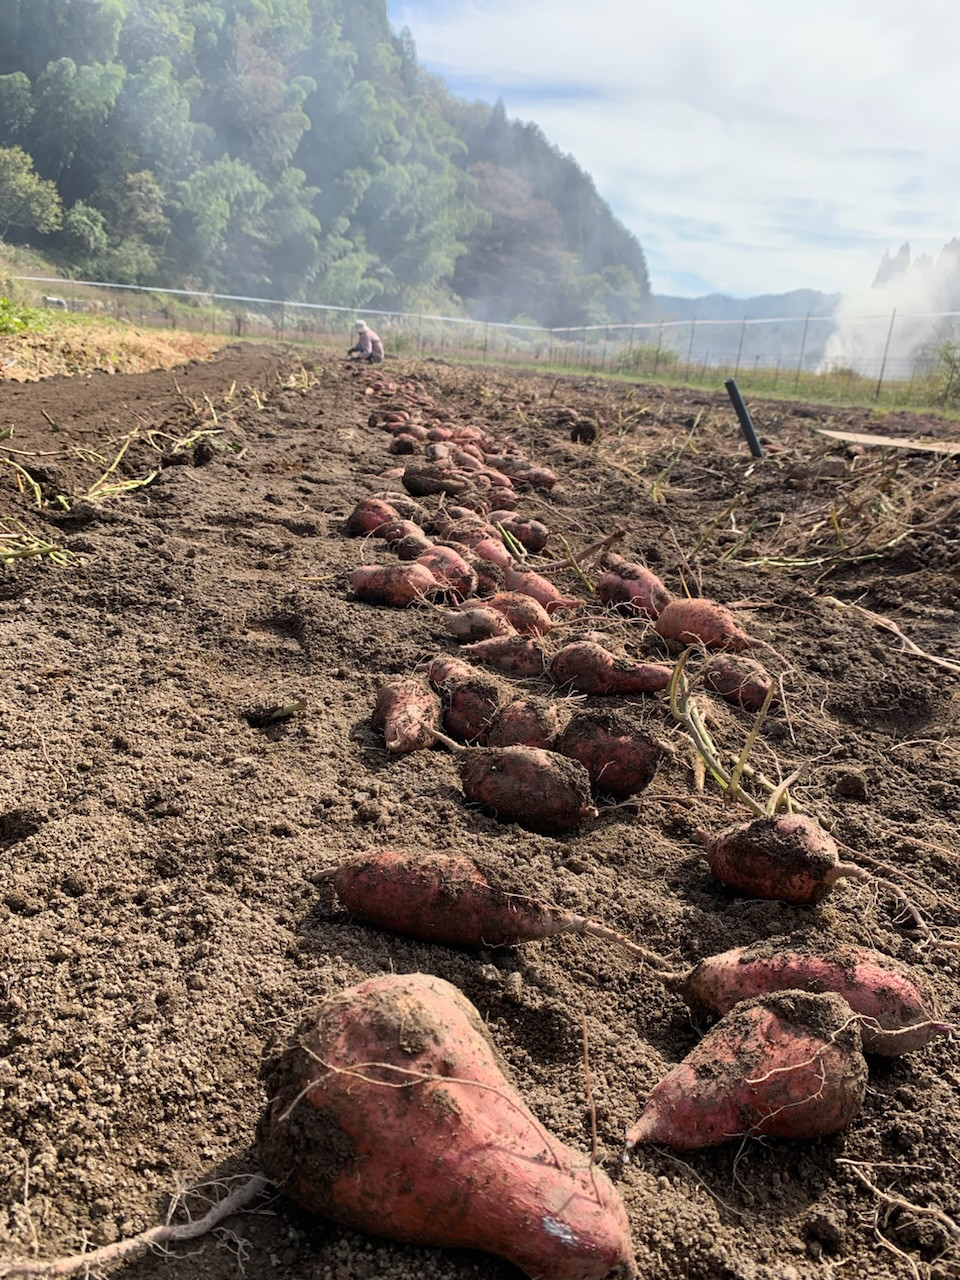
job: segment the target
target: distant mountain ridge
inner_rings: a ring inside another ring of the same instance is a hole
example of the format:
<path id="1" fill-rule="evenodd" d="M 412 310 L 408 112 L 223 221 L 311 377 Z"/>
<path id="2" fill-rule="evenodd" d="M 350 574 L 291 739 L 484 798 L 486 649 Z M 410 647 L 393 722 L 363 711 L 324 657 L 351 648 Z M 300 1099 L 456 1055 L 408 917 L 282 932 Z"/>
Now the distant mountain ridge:
<path id="1" fill-rule="evenodd" d="M 747 319 L 801 318 L 807 316 L 830 316 L 834 314 L 843 296 L 839 293 L 827 293 L 810 289 L 797 289 L 786 293 L 758 295 L 746 298 L 738 298 L 723 294 L 713 294 L 692 298 L 655 294 L 651 296 L 652 316 L 653 320 L 718 320 L 741 321 Z"/>

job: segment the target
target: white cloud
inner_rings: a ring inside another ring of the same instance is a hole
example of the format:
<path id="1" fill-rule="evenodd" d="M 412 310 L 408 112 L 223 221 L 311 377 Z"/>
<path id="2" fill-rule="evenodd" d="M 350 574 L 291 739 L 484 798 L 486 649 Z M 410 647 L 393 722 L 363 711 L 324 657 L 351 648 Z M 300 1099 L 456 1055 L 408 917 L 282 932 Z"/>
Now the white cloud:
<path id="1" fill-rule="evenodd" d="M 960 168 L 954 112 L 957 49 L 960 45 L 960 6 L 948 0 L 813 0 L 789 10 L 768 0 L 678 0 L 673 6 L 594 0 L 444 0 L 390 0 L 392 21 L 411 28 L 422 61 L 462 96 L 504 100 L 509 115 L 536 122 L 560 149 L 573 155 L 647 251 L 655 290 L 691 293 L 691 276 L 703 287 L 740 295 L 810 286 L 835 291 L 870 282 L 882 250 L 909 239 L 915 252 L 934 252 L 959 230 Z"/>

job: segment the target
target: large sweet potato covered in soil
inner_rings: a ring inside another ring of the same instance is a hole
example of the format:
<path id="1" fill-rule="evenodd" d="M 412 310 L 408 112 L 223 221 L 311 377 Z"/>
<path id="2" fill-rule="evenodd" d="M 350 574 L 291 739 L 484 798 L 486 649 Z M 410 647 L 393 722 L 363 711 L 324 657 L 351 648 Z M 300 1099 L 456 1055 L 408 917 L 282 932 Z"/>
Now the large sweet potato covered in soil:
<path id="1" fill-rule="evenodd" d="M 890 957 L 863 947 L 833 943 L 794 945 L 785 940 L 769 940 L 752 946 L 737 948 L 702 960 L 685 978 L 682 989 L 684 999 L 695 1013 L 725 1014 L 742 1000 L 777 990 L 793 989 L 840 994 L 859 1017 L 864 1050 L 886 1056 L 894 1056 L 917 1049 L 950 1030 L 949 1025 L 934 1019 L 907 968 Z"/>
<path id="2" fill-rule="evenodd" d="M 525 696 L 514 700 L 502 707 L 492 721 L 486 736 L 486 745 L 490 747 L 525 746 L 547 749 L 551 746 L 560 728 L 560 712 L 555 704 L 533 696 Z"/>
<path id="3" fill-rule="evenodd" d="M 507 697 L 501 683 L 489 674 L 479 671 L 458 659 L 441 657 L 432 661 L 428 674 L 430 682 L 440 695 L 443 708 L 443 726 L 448 734 L 459 741 L 473 742 L 482 740 L 490 724 Z"/>
<path id="4" fill-rule="evenodd" d="M 516 821 L 537 831 L 556 832 L 573 829 L 587 816 L 597 816 L 591 800 L 589 775 L 580 763 L 550 751 L 518 746 L 499 749 L 476 748 L 463 753 L 460 758 L 461 778 L 466 798 L 494 812 L 498 817 Z"/>
<path id="5" fill-rule="evenodd" d="M 615 554 L 609 554 L 604 560 L 605 570 L 597 582 L 597 594 L 602 602 L 617 606 L 621 612 L 644 615 L 656 619 L 671 599 L 670 593 L 658 576 L 641 564 L 630 562 Z"/>
<path id="6" fill-rule="evenodd" d="M 600 710 L 579 712 L 572 717 L 555 746 L 561 754 L 577 760 L 585 766 L 593 784 L 601 791 L 616 796 L 626 797 L 641 791 L 652 781 L 663 754 L 663 748 L 657 740 L 634 728 L 621 716 L 614 712 Z"/>
<path id="7" fill-rule="evenodd" d="M 545 655 L 537 641 L 532 636 L 515 634 L 504 636 L 498 636 L 465 645 L 462 651 L 474 659 L 499 671 L 521 678 L 532 678 L 543 675 L 545 670 Z"/>
<path id="8" fill-rule="evenodd" d="M 440 728 L 441 708 L 439 697 L 424 682 L 414 677 L 401 677 L 384 684 L 378 693 L 372 718 L 374 727 L 383 730 L 386 747 L 389 753 L 400 754 L 427 748 L 435 744 L 436 740 L 433 730 Z"/>
<path id="9" fill-rule="evenodd" d="M 655 629 L 662 638 L 686 645 L 701 644 L 707 648 L 736 652 L 751 647 L 755 642 L 739 628 L 733 614 L 724 606 L 706 599 L 674 599 L 665 605 L 656 620 Z"/>
<path id="10" fill-rule="evenodd" d="M 615 655 L 601 645 L 591 641 L 575 641 L 563 647 L 555 656 L 550 667 L 550 675 L 558 685 L 586 695 L 605 695 L 660 692 L 668 686 L 672 672 L 671 668 L 661 664 L 638 662 L 625 655 Z"/>
<path id="11" fill-rule="evenodd" d="M 544 1131 L 503 1073 L 478 1012 L 453 985 L 426 974 L 375 976 L 327 1001 L 301 1029 L 298 1043 L 268 1067 L 265 1079 L 270 1100 L 258 1126 L 257 1138 L 263 1170 L 301 1207 L 356 1230 L 414 1244 L 479 1249 L 500 1255 L 537 1280 L 603 1280 L 618 1265 L 628 1278 L 637 1276 L 625 1210 L 606 1174 Z"/>
<path id="12" fill-rule="evenodd" d="M 518 632 L 533 635 L 545 634 L 554 626 L 545 608 L 531 596 L 518 592 L 509 591 L 496 593 L 486 602 L 487 606 L 503 614 Z"/>
<path id="13" fill-rule="evenodd" d="M 423 599 L 429 595 L 439 593 L 442 588 L 425 564 L 414 563 L 361 566 L 347 574 L 352 591 L 358 598 L 373 603 L 402 607 Z"/>
<path id="14" fill-rule="evenodd" d="M 627 1133 L 627 1143 L 663 1143 L 677 1150 L 692 1150 L 752 1136 L 814 1138 L 839 1132 L 856 1116 L 866 1094 L 867 1074 L 857 1021 L 848 1004 L 839 995 L 788 991 L 738 1003 L 652 1091 L 638 1122 Z"/>
<path id="15" fill-rule="evenodd" d="M 752 660 L 728 654 L 720 653 L 711 658 L 704 668 L 703 675 L 705 685 L 729 702 L 739 705 L 749 710 L 758 711 L 763 705 L 772 685 L 771 677 L 761 664 Z"/>
<path id="16" fill-rule="evenodd" d="M 757 818 L 729 829 L 715 837 L 706 839 L 706 856 L 713 874 L 726 885 L 750 897 L 800 904 L 817 902 L 826 896 L 839 878 L 854 869 L 841 862 L 835 841 L 814 818 L 797 814 Z"/>

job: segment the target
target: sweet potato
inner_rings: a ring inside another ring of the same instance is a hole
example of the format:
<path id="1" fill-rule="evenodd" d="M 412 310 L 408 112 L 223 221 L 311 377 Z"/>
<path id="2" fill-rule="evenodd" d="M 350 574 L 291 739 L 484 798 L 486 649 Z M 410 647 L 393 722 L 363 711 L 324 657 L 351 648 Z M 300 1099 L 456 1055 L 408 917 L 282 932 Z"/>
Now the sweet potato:
<path id="1" fill-rule="evenodd" d="M 439 494 L 457 495 L 469 489 L 470 485 L 469 478 L 461 472 L 445 467 L 441 463 L 424 461 L 409 464 L 404 470 L 401 478 L 403 486 L 411 494 L 417 497 Z"/>
<path id="2" fill-rule="evenodd" d="M 952 1031 L 949 1024 L 935 1020 L 926 1008 L 924 998 L 904 966 L 879 952 L 856 946 L 830 943 L 826 948 L 772 939 L 752 946 L 737 948 L 702 960 L 682 981 L 683 998 L 694 1013 L 725 1014 L 739 1002 L 769 992 L 791 989 L 819 993 L 831 991 L 841 995 L 859 1019 L 864 1051 L 893 1057 L 923 1047 L 938 1036 Z"/>
<path id="3" fill-rule="evenodd" d="M 630 725 L 622 716 L 606 710 L 577 712 L 571 719 L 556 744 L 556 750 L 584 765 L 594 786 L 600 791 L 618 797 L 634 795 L 649 785 L 664 754 L 662 745 L 655 739 Z"/>
<path id="4" fill-rule="evenodd" d="M 393 754 L 402 754 L 431 747 L 436 744 L 435 730 L 441 726 L 441 705 L 436 693 L 422 681 L 414 677 L 403 677 L 386 682 L 378 693 L 372 718 L 374 727 L 383 730 L 387 751 Z"/>
<path id="5" fill-rule="evenodd" d="M 694 599 L 674 599 L 664 606 L 656 620 L 655 629 L 661 637 L 684 645 L 701 644 L 707 648 L 738 652 L 746 649 L 757 643 L 739 628 L 733 615 L 726 607 L 709 600 L 698 598 Z"/>
<path id="6" fill-rule="evenodd" d="M 459 660 L 451 658 L 440 658 L 433 661 L 428 671 L 428 679 L 440 696 L 443 707 L 443 727 L 457 741 L 475 742 L 483 739 L 490 724 L 506 698 L 499 681 Z"/>
<path id="7" fill-rule="evenodd" d="M 672 668 L 663 665 L 636 661 L 624 655 L 614 655 L 600 645 L 589 641 L 577 641 L 564 646 L 555 656 L 550 667 L 550 674 L 555 683 L 574 692 L 590 695 L 653 693 L 665 689 L 671 680 Z"/>
<path id="8" fill-rule="evenodd" d="M 398 491 L 389 491 L 378 496 L 397 512 L 400 518 L 412 521 L 423 529 L 428 518 L 428 514 L 422 505 L 406 494 Z"/>
<path id="9" fill-rule="evenodd" d="M 620 612 L 641 614 L 656 619 L 673 597 L 658 576 L 642 565 L 628 561 L 616 554 L 609 554 L 604 561 L 606 570 L 597 582 L 597 593 L 602 602 L 617 606 Z"/>
<path id="10" fill-rule="evenodd" d="M 388 452 L 394 455 L 406 455 L 419 453 L 420 443 L 415 436 L 408 431 L 403 431 L 396 434 L 389 445 Z"/>
<path id="11" fill-rule="evenodd" d="M 814 1138 L 832 1134 L 846 1127 L 858 1112 L 866 1093 L 867 1071 L 856 1018 L 844 1000 L 836 994 L 787 991 L 737 1004 L 651 1092 L 638 1122 L 627 1133 L 627 1148 L 639 1143 L 662 1143 L 677 1150 L 692 1150 L 752 1136 Z"/>
<path id="12" fill-rule="evenodd" d="M 401 518 L 396 508 L 392 505 L 375 498 L 365 498 L 360 501 L 345 521 L 344 532 L 350 536 L 358 536 L 376 531 Z"/>
<path id="13" fill-rule="evenodd" d="M 392 549 L 401 561 L 413 561 L 417 560 L 434 545 L 431 539 L 421 532 L 409 534 L 392 543 Z"/>
<path id="14" fill-rule="evenodd" d="M 577 598 L 567 597 L 547 579 L 529 570 L 522 570 L 514 568 L 505 568 L 504 579 L 507 591 L 525 594 L 536 600 L 551 614 L 556 610 L 576 608 L 583 605 L 584 601 Z"/>
<path id="15" fill-rule="evenodd" d="M 535 519 L 525 519 L 512 512 L 496 511 L 490 514 L 490 523 L 494 525 L 499 524 L 509 533 L 530 553 L 535 555 L 543 550 L 549 538 L 549 531 L 545 525 Z"/>
<path id="16" fill-rule="evenodd" d="M 837 880 L 845 876 L 857 880 L 870 879 L 863 870 L 851 864 L 842 863 L 835 841 L 813 817 L 791 814 L 757 818 L 728 829 L 715 837 L 701 833 L 711 871 L 724 884 L 750 897 L 799 904 L 819 902 L 830 892 Z"/>
<path id="17" fill-rule="evenodd" d="M 530 635 L 497 636 L 464 646 L 463 652 L 479 661 L 500 671 L 521 678 L 532 678 L 543 675 L 545 670 L 545 655 L 539 644 Z"/>
<path id="18" fill-rule="evenodd" d="M 704 667 L 703 676 L 705 685 L 727 701 L 753 711 L 760 711 L 772 686 L 772 678 L 762 665 L 754 661 L 724 653 L 712 657 Z M 775 694 L 772 701 L 778 701 Z"/>
<path id="19" fill-rule="evenodd" d="M 358 598 L 369 602 L 402 607 L 433 594 L 439 593 L 443 588 L 425 565 L 415 562 L 407 564 L 394 563 L 383 566 L 371 565 L 363 566 L 350 572 L 348 578 L 352 590 Z"/>
<path id="20" fill-rule="evenodd" d="M 488 607 L 500 612 L 508 619 L 518 632 L 533 635 L 546 634 L 553 626 L 550 616 L 540 603 L 524 593 L 507 591 L 495 594 L 487 602 Z"/>
<path id="21" fill-rule="evenodd" d="M 299 1206 L 349 1228 L 417 1245 L 481 1249 L 496 1254 L 537 1280 L 603 1280 L 617 1266 L 626 1280 L 637 1276 L 626 1213 L 617 1192 L 603 1171 L 547 1133 L 503 1074 L 480 1015 L 459 990 L 442 979 L 422 974 L 376 976 L 327 1000 L 299 1030 L 294 1045 L 268 1065 L 265 1075 L 269 1102 L 256 1131 L 262 1168 Z"/>
<path id="22" fill-rule="evenodd" d="M 452 593 L 462 598 L 467 598 L 473 594 L 477 586 L 476 574 L 454 548 L 434 545 L 417 558 L 416 563 L 425 566 L 439 583 L 443 585 Z"/>
<path id="23" fill-rule="evenodd" d="M 461 749 L 460 760 L 461 781 L 467 800 L 479 804 L 500 818 L 513 820 L 536 831 L 557 832 L 573 829 L 586 817 L 596 817 L 597 811 L 591 802 L 589 776 L 582 764 L 553 752 L 535 748 L 518 746 L 492 749 L 482 747 Z"/>
<path id="24" fill-rule="evenodd" d="M 609 940 L 662 970 L 666 962 L 620 933 L 587 918 L 501 888 L 471 860 L 459 854 L 382 850 L 358 854 L 314 879 L 332 883 L 344 907 L 359 921 L 421 940 L 474 949 L 508 947 L 569 933 Z"/>
<path id="25" fill-rule="evenodd" d="M 476 607 L 458 611 L 447 611 L 442 614 L 447 630 L 463 644 L 487 639 L 497 636 L 503 637 L 516 634 L 515 630 L 507 618 L 496 610 L 480 607 Z"/>
<path id="26" fill-rule="evenodd" d="M 490 747 L 525 746 L 549 749 L 560 730 L 560 712 L 555 704 L 530 696 L 516 699 L 500 708 L 490 725 L 486 735 L 486 745 Z"/>
<path id="27" fill-rule="evenodd" d="M 499 536 L 491 534 L 475 543 L 473 547 L 474 554 L 480 558 L 494 564 L 505 571 L 513 566 L 513 558 Z"/>
<path id="28" fill-rule="evenodd" d="M 396 519 L 382 526 L 374 532 L 374 536 L 381 538 L 391 546 L 408 537 L 418 537 L 422 539 L 426 536 L 421 528 L 413 521 L 402 519 Z"/>

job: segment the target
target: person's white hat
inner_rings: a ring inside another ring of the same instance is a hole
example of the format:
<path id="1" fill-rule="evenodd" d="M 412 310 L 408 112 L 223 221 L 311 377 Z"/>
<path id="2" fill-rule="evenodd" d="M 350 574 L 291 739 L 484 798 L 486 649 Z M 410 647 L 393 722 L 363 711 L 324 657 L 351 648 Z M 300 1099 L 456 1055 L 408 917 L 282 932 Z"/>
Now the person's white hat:
<path id="1" fill-rule="evenodd" d="M 355 327 L 357 331 L 364 331 L 367 327 L 366 323 L 361 320 L 356 322 L 356 326 Z"/>

